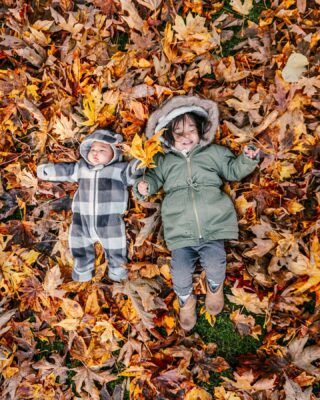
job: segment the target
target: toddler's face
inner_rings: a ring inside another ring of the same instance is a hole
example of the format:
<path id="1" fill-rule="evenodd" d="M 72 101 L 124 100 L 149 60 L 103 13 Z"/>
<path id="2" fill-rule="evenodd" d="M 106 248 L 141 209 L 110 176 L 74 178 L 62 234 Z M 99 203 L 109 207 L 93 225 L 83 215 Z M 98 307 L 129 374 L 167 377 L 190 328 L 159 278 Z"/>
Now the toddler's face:
<path id="1" fill-rule="evenodd" d="M 200 141 L 198 131 L 195 122 L 188 116 L 181 120 L 175 127 L 173 132 L 173 136 L 175 141 L 173 146 L 178 150 L 185 150 L 190 151 Z"/>
<path id="2" fill-rule="evenodd" d="M 89 161 L 92 165 L 107 164 L 111 161 L 114 155 L 113 149 L 112 148 L 109 144 L 98 142 L 93 142 L 93 143 L 88 154 L 88 159 Z"/>

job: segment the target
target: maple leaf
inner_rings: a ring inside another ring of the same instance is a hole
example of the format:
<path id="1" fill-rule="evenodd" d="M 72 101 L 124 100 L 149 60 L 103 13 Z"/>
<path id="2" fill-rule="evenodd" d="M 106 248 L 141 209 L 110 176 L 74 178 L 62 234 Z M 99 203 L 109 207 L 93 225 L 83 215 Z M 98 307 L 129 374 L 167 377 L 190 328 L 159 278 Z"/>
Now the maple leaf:
<path id="1" fill-rule="evenodd" d="M 132 2 L 128 0 L 120 0 L 121 6 L 123 11 L 126 11 L 128 14 L 128 16 L 122 16 L 122 20 L 123 18 L 129 26 L 130 28 L 135 29 L 141 32 L 143 32 L 147 29 L 144 28 L 145 26 L 143 19 L 140 16 L 133 2 Z"/>
<path id="2" fill-rule="evenodd" d="M 134 352 L 137 352 L 141 359 L 142 348 L 142 344 L 140 341 L 136 340 L 133 338 L 129 338 L 126 343 L 122 347 L 119 353 L 118 360 L 116 361 L 120 362 L 121 361 L 127 368 L 130 364 L 130 360 Z"/>
<path id="3" fill-rule="evenodd" d="M 183 48 L 189 49 L 198 55 L 199 55 L 220 44 L 220 38 L 216 31 L 214 27 L 210 33 L 205 25 L 206 19 L 198 15 L 194 16 L 189 12 L 186 17 L 186 21 L 184 21 L 183 17 L 179 15 L 176 16 L 175 21 L 173 28 L 176 32 L 176 36 L 180 43 L 182 44 Z M 188 59 L 191 56 L 187 55 Z"/>
<path id="4" fill-rule="evenodd" d="M 61 274 L 60 269 L 58 265 L 56 265 L 56 266 L 49 270 L 46 275 L 44 280 L 43 287 L 47 294 L 48 295 L 52 297 L 56 297 L 61 298 L 65 293 L 65 291 L 61 289 L 57 290 L 57 287 L 61 285 L 63 283 L 63 279 L 61 279 Z"/>
<path id="5" fill-rule="evenodd" d="M 247 310 L 253 313 L 258 314 L 263 314 L 268 306 L 268 298 L 264 297 L 261 301 L 256 294 L 247 292 L 242 288 L 233 287 L 231 290 L 234 295 L 227 295 L 228 299 L 232 302 L 236 304 L 244 306 Z"/>
<path id="6" fill-rule="evenodd" d="M 226 370 L 230 368 L 229 364 L 221 357 L 212 357 L 212 354 L 205 349 L 204 351 L 193 348 L 192 351 L 195 363 L 195 365 L 192 369 L 192 373 L 197 375 L 198 379 L 204 382 L 209 382 L 210 376 L 209 371 L 216 372 L 221 372 Z"/>
<path id="7" fill-rule="evenodd" d="M 35 363 L 33 363 L 32 367 L 40 372 L 42 377 L 44 377 L 52 373 L 56 374 L 55 375 L 55 376 L 59 376 L 59 382 L 63 384 L 64 383 L 66 382 L 67 378 L 67 374 L 69 370 L 68 367 L 64 366 L 64 358 L 57 354 L 51 354 L 49 359 L 54 361 L 52 363 L 45 359 L 41 359 L 41 360 Z"/>
<path id="8" fill-rule="evenodd" d="M 290 355 L 294 364 L 303 370 L 304 370 L 317 377 L 320 377 L 320 369 L 311 364 L 320 358 L 320 346 L 316 345 L 312 345 L 304 348 L 304 347 L 308 340 L 308 336 L 303 337 L 299 339 L 299 338 L 294 339 L 289 345 L 287 349 L 288 354 Z"/>
<path id="9" fill-rule="evenodd" d="M 107 104 L 105 97 L 99 90 L 98 88 L 87 88 L 86 93 L 83 99 L 83 107 L 80 111 L 86 119 L 85 121 L 81 122 L 81 125 L 86 126 L 93 126 L 93 125 L 105 123 L 108 119 L 111 120 L 114 118 L 113 115 L 115 111 L 115 104 Z"/>
<path id="10" fill-rule="evenodd" d="M 286 381 L 284 387 L 286 395 L 286 400 L 310 400 L 311 393 L 312 391 L 312 387 L 307 388 L 304 392 L 299 385 L 297 383 L 290 379 L 286 376 Z"/>
<path id="11" fill-rule="evenodd" d="M 229 56 L 227 61 L 229 65 L 227 66 L 224 62 L 224 60 L 221 60 L 216 67 L 215 66 L 214 72 L 217 76 L 217 78 L 222 80 L 223 79 L 227 82 L 235 82 L 240 80 L 250 75 L 250 71 L 237 69 L 237 68 L 234 57 L 230 56 Z"/>
<path id="12" fill-rule="evenodd" d="M 153 315 L 150 311 L 167 308 L 165 304 L 161 299 L 157 297 L 157 293 L 159 292 L 161 287 L 160 284 L 155 281 L 144 279 L 139 278 L 133 281 L 127 281 L 121 284 L 114 284 L 113 289 L 113 295 L 118 293 L 122 293 L 127 295 L 131 301 L 133 306 L 137 313 L 140 317 L 144 325 L 148 328 L 154 328 Z"/>
<path id="13" fill-rule="evenodd" d="M 252 370 L 244 371 L 241 375 L 235 372 L 234 375 L 236 381 L 232 381 L 230 378 L 222 377 L 225 382 L 227 383 L 226 388 L 232 388 L 244 390 L 250 392 L 255 392 L 261 390 L 266 390 L 271 389 L 275 386 L 276 375 L 272 378 L 262 378 L 257 380 Z"/>
<path id="14" fill-rule="evenodd" d="M 160 208 L 158 204 L 154 203 L 156 210 L 151 216 L 144 218 L 139 219 L 139 221 L 143 223 L 144 225 L 140 230 L 136 238 L 134 245 L 138 247 L 142 245 L 143 245 L 144 241 L 148 238 L 151 233 L 154 233 L 155 229 L 159 223 L 160 221 Z"/>
<path id="15" fill-rule="evenodd" d="M 103 344 L 107 343 L 108 347 L 109 348 L 111 352 L 118 350 L 119 348 L 118 342 L 123 340 L 125 339 L 121 333 L 114 327 L 111 321 L 103 320 L 101 321 L 97 321 L 95 325 L 91 331 L 94 332 L 103 332 L 100 336 L 100 342 Z"/>
<path id="16" fill-rule="evenodd" d="M 101 384 L 107 383 L 117 379 L 117 377 L 113 375 L 108 371 L 100 372 L 95 371 L 87 367 L 83 366 L 84 367 L 75 368 L 71 370 L 77 373 L 72 379 L 75 383 L 77 392 L 80 394 L 85 390 L 90 396 L 93 400 L 100 400 L 99 390 L 94 382 L 98 382 Z"/>
<path id="17" fill-rule="evenodd" d="M 145 167 L 150 168 L 154 168 L 157 166 L 154 162 L 153 157 L 159 152 L 163 153 L 162 146 L 159 139 L 163 132 L 163 129 L 154 135 L 153 135 L 151 139 L 146 140 L 138 135 L 136 134 L 133 139 L 131 147 L 128 153 L 133 157 L 141 161 L 137 168 L 143 168 Z"/>
<path id="18" fill-rule="evenodd" d="M 298 249 L 295 248 L 295 253 L 298 254 L 289 265 L 289 269 L 298 275 L 307 275 L 308 277 L 307 281 L 297 282 L 291 285 L 287 289 L 287 291 L 291 291 L 295 290 L 296 293 L 303 293 L 307 291 L 316 291 L 318 285 L 320 281 L 320 249 L 319 240 L 317 236 L 313 236 L 310 248 L 310 257 L 309 261 L 305 256 L 299 254 Z"/>
<path id="19" fill-rule="evenodd" d="M 61 114 L 61 117 L 56 119 L 56 120 L 53 126 L 53 132 L 57 135 L 58 139 L 62 141 L 69 140 L 76 140 L 76 136 L 80 129 L 75 126 L 75 122 L 70 118 L 66 116 L 63 114 Z"/>
<path id="20" fill-rule="evenodd" d="M 252 9 L 253 7 L 253 1 L 251 0 L 244 0 L 243 4 L 241 1 L 242 0 L 231 0 L 230 4 L 233 9 L 237 12 L 243 15 L 248 15 Z"/>
<path id="21" fill-rule="evenodd" d="M 77 301 L 68 298 L 64 298 L 62 299 L 62 303 L 61 305 L 62 309 L 68 318 L 72 318 L 70 317 L 77 318 L 82 318 L 84 314 L 84 312 L 81 306 Z"/>
<path id="22" fill-rule="evenodd" d="M 260 325 L 255 325 L 255 320 L 252 316 L 248 316 L 243 314 L 241 314 L 239 310 L 235 310 L 230 316 L 231 321 L 234 323 L 237 329 L 241 336 L 246 335 L 250 335 L 256 339 L 259 340 L 259 336 L 257 335 L 261 335 L 262 331 Z"/>
<path id="23" fill-rule="evenodd" d="M 193 388 L 185 394 L 184 399 L 185 400 L 212 400 L 212 396 L 205 390 L 199 387 L 195 387 Z"/>

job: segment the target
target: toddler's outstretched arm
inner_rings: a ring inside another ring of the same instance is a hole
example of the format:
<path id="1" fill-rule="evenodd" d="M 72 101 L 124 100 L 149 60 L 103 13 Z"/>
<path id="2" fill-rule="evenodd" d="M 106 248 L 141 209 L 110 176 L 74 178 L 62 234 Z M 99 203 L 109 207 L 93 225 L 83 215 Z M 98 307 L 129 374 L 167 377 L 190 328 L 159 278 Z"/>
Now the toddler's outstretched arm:
<path id="1" fill-rule="evenodd" d="M 164 179 L 162 169 L 162 165 L 163 157 L 159 156 L 156 161 L 157 167 L 153 169 L 147 169 L 145 174 L 143 178 L 139 178 L 135 183 L 133 187 L 133 191 L 136 198 L 140 200 L 144 200 L 146 196 L 152 195 L 158 192 L 164 183 Z"/>
<path id="2" fill-rule="evenodd" d="M 259 150 L 255 146 L 250 144 L 244 148 L 244 152 L 237 157 L 227 148 L 224 148 L 224 151 L 222 165 L 220 166 L 221 170 L 220 169 L 221 174 L 226 180 L 233 181 L 237 181 L 242 179 L 251 173 L 256 167 L 260 160 L 259 155 Z"/>
<path id="3" fill-rule="evenodd" d="M 47 163 L 37 166 L 37 175 L 40 179 L 49 181 L 64 182 L 78 182 L 78 163 Z"/>

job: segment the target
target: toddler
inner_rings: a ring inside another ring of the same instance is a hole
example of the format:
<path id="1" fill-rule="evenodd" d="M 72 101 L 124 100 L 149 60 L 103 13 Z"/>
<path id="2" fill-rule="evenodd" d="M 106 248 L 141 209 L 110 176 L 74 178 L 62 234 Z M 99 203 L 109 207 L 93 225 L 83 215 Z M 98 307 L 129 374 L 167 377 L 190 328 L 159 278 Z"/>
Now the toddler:
<path id="1" fill-rule="evenodd" d="M 110 279 L 117 282 L 127 277 L 127 272 L 125 268 L 127 251 L 125 231 L 125 227 L 122 216 L 127 207 L 128 195 L 127 186 L 134 184 L 135 178 L 140 175 L 136 169 L 137 161 L 129 163 L 122 161 L 122 154 L 117 146 L 122 140 L 122 136 L 107 130 L 96 130 L 93 134 L 85 138 L 80 146 L 80 152 L 82 159 L 75 163 L 49 163 L 38 166 L 37 171 L 38 177 L 44 180 L 78 182 L 78 188 L 72 203 L 73 218 L 69 235 L 69 246 L 74 259 L 72 278 L 77 281 L 87 281 L 92 278 L 95 256 L 94 246 L 95 242 L 100 242 L 105 251 L 108 261 L 108 275 Z"/>
<path id="2" fill-rule="evenodd" d="M 231 198 L 220 189 L 223 183 L 222 179 L 233 181 L 240 180 L 252 172 L 258 164 L 259 150 L 252 145 L 245 147 L 244 153 L 237 157 L 227 148 L 216 144 L 212 144 L 218 124 L 218 108 L 215 102 L 192 96 L 176 96 L 151 115 L 146 128 L 146 136 L 150 137 L 161 129 L 166 128 L 162 138 L 165 154 L 158 155 L 156 160 L 157 168 L 147 170 L 144 178 L 139 178 L 134 185 L 134 194 L 142 200 L 146 196 L 155 194 L 162 186 L 165 194 L 161 210 L 164 229 L 164 236 L 167 246 L 172 252 L 171 271 L 174 291 L 178 297 L 180 305 L 180 324 L 184 330 L 191 330 L 196 322 L 196 299 L 192 292 L 192 278 L 197 260 L 206 271 L 207 292 L 205 301 L 206 309 L 213 316 L 222 311 L 224 304 L 223 290 L 226 268 L 226 254 L 224 246 L 224 239 L 238 239 L 238 226 L 236 213 Z"/>

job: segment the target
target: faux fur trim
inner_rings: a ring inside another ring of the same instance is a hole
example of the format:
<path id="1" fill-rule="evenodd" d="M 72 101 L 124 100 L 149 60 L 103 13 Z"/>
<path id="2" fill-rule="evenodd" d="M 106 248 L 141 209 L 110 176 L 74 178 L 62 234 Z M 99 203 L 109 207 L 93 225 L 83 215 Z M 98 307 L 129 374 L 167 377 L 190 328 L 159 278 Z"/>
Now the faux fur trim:
<path id="1" fill-rule="evenodd" d="M 188 111 L 180 112 L 180 109 L 193 108 L 199 112 L 199 108 L 204 110 L 203 115 L 207 114 L 207 118 L 211 125 L 201 140 L 200 145 L 206 145 L 212 142 L 215 136 L 219 121 L 219 113 L 217 103 L 211 100 L 207 100 L 196 96 L 175 96 L 167 101 L 159 108 L 150 115 L 146 128 L 146 135 L 149 139 L 155 134 L 156 130 L 159 130 L 159 125 L 163 125 L 161 121 L 166 121 L 166 126 L 174 117 Z"/>

